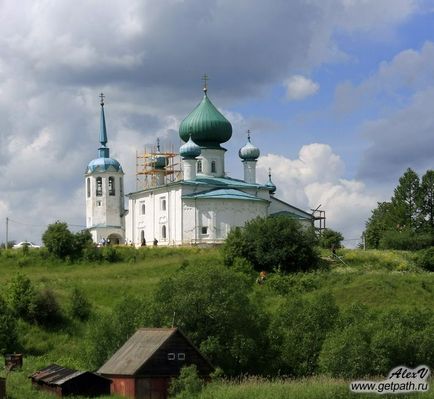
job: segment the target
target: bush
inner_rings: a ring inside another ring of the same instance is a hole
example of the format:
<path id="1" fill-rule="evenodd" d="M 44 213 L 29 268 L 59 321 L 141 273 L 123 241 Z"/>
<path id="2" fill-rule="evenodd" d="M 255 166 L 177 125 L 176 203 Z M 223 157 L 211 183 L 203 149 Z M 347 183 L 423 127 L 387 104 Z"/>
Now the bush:
<path id="1" fill-rule="evenodd" d="M 237 228 L 230 232 L 223 248 L 224 258 L 226 265 L 233 265 L 236 258 L 245 258 L 258 271 L 270 271 L 278 269 L 284 272 L 305 271 L 317 266 L 319 261 L 319 257 L 314 247 L 316 239 L 312 229 L 303 227 L 296 221 L 287 217 L 279 216 L 280 217 L 261 218 L 257 218 L 247 223 L 243 229 Z"/>
<path id="2" fill-rule="evenodd" d="M 382 249 L 411 250 L 410 251 L 418 250 L 430 247 L 434 244 L 434 240 L 433 235 L 429 233 L 416 232 L 406 229 L 408 230 L 397 231 L 391 230 L 384 232 L 382 238 L 380 239 L 379 246 Z"/>
<path id="3" fill-rule="evenodd" d="M 319 245 L 323 248 L 328 249 L 337 248 L 335 249 L 341 248 L 341 245 L 344 238 L 340 232 L 335 231 L 331 229 L 324 229 L 321 234 L 320 238 L 319 239 Z"/>
<path id="4" fill-rule="evenodd" d="M 419 251 L 418 255 L 417 253 L 416 263 L 419 267 L 428 271 L 433 272 L 434 272 L 434 247 L 431 247 L 424 250 Z"/>
<path id="5" fill-rule="evenodd" d="M 198 395 L 201 391 L 203 387 L 203 383 L 198 374 L 196 365 L 191 365 L 182 367 L 179 377 L 173 380 L 170 385 L 169 390 L 169 394 L 174 396 L 177 399 L 192 399 Z"/>
<path id="6" fill-rule="evenodd" d="M 36 293 L 30 279 L 21 274 L 18 274 L 9 282 L 7 294 L 8 294 L 8 302 L 13 312 L 16 316 L 20 317 L 29 321 L 33 320 L 35 311 L 35 303 Z"/>
<path id="7" fill-rule="evenodd" d="M 4 354 L 8 352 L 16 351 L 17 339 L 17 325 L 16 320 L 14 316 L 4 300 L 0 296 L 0 354 Z"/>
<path id="8" fill-rule="evenodd" d="M 91 313 L 91 304 L 88 299 L 85 295 L 83 291 L 77 288 L 74 288 L 71 294 L 70 299 L 69 308 L 69 312 L 72 318 L 78 319 L 84 321 L 88 319 Z"/>
<path id="9" fill-rule="evenodd" d="M 266 320 L 263 311 L 255 307 L 249 295 L 252 289 L 252 284 L 246 276 L 241 273 L 231 270 L 221 265 L 188 265 L 184 270 L 180 270 L 174 275 L 161 281 L 154 296 L 154 324 L 160 326 L 171 326 L 175 315 L 175 324 L 182 330 L 215 366 L 219 366 L 228 374 L 238 374 L 242 372 L 263 372 L 268 365 L 269 355 L 267 339 L 265 333 Z"/>
<path id="10" fill-rule="evenodd" d="M 53 224 L 50 224 L 42 236 L 42 240 L 48 251 L 57 258 L 64 260 L 69 259 L 73 260 L 82 258 L 84 249 L 93 245 L 91 235 L 87 230 L 74 234 L 70 232 L 66 223 L 58 221 Z"/>
<path id="11" fill-rule="evenodd" d="M 318 371 L 318 358 L 327 333 L 334 327 L 335 321 L 338 315 L 338 310 L 333 296 L 327 293 L 316 294 L 311 300 L 302 299 L 299 297 L 291 297 L 284 302 L 279 308 L 274 316 L 269 329 L 269 335 L 273 350 L 277 354 L 274 363 L 280 372 L 284 374 L 298 377 L 303 376 L 310 375 Z"/>
<path id="12" fill-rule="evenodd" d="M 51 289 L 46 288 L 38 292 L 35 297 L 34 304 L 34 310 L 33 318 L 36 323 L 43 326 L 52 326 L 58 324 L 62 319 L 62 312 L 60 306 L 54 293 Z"/>

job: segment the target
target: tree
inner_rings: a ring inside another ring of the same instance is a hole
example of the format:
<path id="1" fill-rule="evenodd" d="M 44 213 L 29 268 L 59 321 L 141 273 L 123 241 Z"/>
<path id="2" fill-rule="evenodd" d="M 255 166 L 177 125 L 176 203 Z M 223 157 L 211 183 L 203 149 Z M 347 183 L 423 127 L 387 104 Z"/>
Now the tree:
<path id="1" fill-rule="evenodd" d="M 56 257 L 63 260 L 67 258 L 73 259 L 77 259 L 81 257 L 84 249 L 87 246 L 92 244 L 92 239 L 90 234 L 87 230 L 73 234 L 68 228 L 67 224 L 63 222 L 57 221 L 53 224 L 50 224 L 42 236 L 42 240 L 48 251 Z"/>
<path id="2" fill-rule="evenodd" d="M 169 390 L 169 394 L 177 399 L 191 399 L 197 396 L 201 391 L 203 387 L 203 382 L 199 376 L 197 370 L 197 366 L 193 364 L 194 365 L 186 366 L 182 367 L 178 378 L 174 379 L 170 385 Z"/>
<path id="3" fill-rule="evenodd" d="M 8 302 L 12 310 L 16 316 L 20 317 L 29 321 L 33 320 L 35 312 L 35 308 L 36 292 L 29 278 L 21 274 L 17 274 L 10 282 L 9 281 L 7 295 L 8 293 Z"/>
<path id="4" fill-rule="evenodd" d="M 418 175 L 409 167 L 399 180 L 399 184 L 394 191 L 394 195 L 392 198 L 392 202 L 399 226 L 400 229 L 405 228 L 413 230 L 418 227 L 419 210 L 418 205 L 420 202 L 420 181 Z"/>
<path id="5" fill-rule="evenodd" d="M 155 293 L 153 306 L 154 310 L 154 324 L 162 327 L 176 324 L 209 359 L 216 366 L 220 366 L 227 374 L 238 374 L 244 372 L 263 372 L 268 365 L 267 358 L 269 354 L 265 330 L 266 320 L 263 312 L 255 307 L 250 297 L 252 283 L 244 274 L 236 272 L 221 265 L 191 265 L 172 276 L 161 281 Z"/>
<path id="6" fill-rule="evenodd" d="M 257 218 L 248 222 L 242 229 L 236 229 L 230 232 L 226 240 L 223 250 L 226 265 L 232 265 L 235 257 L 241 257 L 249 261 L 257 271 L 271 271 L 275 269 L 279 269 L 284 272 L 301 271 L 308 270 L 315 267 L 319 261 L 319 257 L 314 247 L 316 240 L 313 229 L 304 227 L 297 221 L 284 216 L 276 216 L 278 217 L 261 218 Z"/>
<path id="7" fill-rule="evenodd" d="M 372 215 L 367 222 L 365 232 L 366 244 L 368 248 L 379 248 L 381 238 L 383 237 L 385 232 L 391 230 L 395 225 L 395 228 L 397 224 L 394 218 L 394 210 L 392 202 L 383 202 L 381 203 L 377 203 L 377 208 L 372 211 Z"/>
<path id="8" fill-rule="evenodd" d="M 428 170 L 422 178 L 422 182 L 420 188 L 419 202 L 420 206 L 420 211 L 424 220 L 424 224 L 426 225 L 426 228 L 432 231 L 434 230 L 434 170 Z"/>
<path id="9" fill-rule="evenodd" d="M 319 245 L 323 248 L 327 249 L 336 248 L 341 248 L 341 244 L 344 238 L 342 234 L 339 232 L 327 228 L 323 230 L 319 239 Z"/>
<path id="10" fill-rule="evenodd" d="M 70 296 L 69 311 L 71 317 L 76 318 L 82 321 L 87 320 L 90 316 L 92 308 L 91 304 L 86 296 L 82 290 L 76 287 L 73 290 Z"/>

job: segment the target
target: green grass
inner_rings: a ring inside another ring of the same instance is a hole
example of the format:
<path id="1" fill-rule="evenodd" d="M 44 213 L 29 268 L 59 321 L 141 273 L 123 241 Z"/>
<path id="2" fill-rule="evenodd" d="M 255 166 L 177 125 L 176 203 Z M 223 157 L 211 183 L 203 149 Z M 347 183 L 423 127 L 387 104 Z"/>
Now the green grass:
<path id="1" fill-rule="evenodd" d="M 200 263 L 204 265 L 221 262 L 222 258 L 219 249 L 179 248 L 146 248 L 138 250 L 127 262 L 115 263 L 87 263 L 71 264 L 55 262 L 34 250 L 25 258 L 21 251 L 0 251 L 0 293 L 5 295 L 8 281 L 17 273 L 22 273 L 31 279 L 37 288 L 49 287 L 54 291 L 62 307 L 66 309 L 69 296 L 75 286 L 82 289 L 86 293 L 96 312 L 106 312 L 127 295 L 151 295 L 160 280 L 174 273 L 187 264 Z M 345 264 L 338 261 L 329 261 L 329 270 L 296 275 L 293 279 L 296 287 L 302 295 L 310 295 L 314 292 L 323 290 L 332 292 L 339 306 L 345 307 L 355 302 L 382 309 L 393 308 L 418 307 L 434 309 L 434 274 L 422 271 L 414 265 L 414 254 L 401 251 L 377 251 L 339 250 Z M 36 370 L 53 363 L 84 370 L 86 366 L 83 357 L 83 345 L 87 324 L 72 320 L 55 329 L 46 329 L 19 321 L 20 340 L 25 352 L 24 369 L 20 372 L 12 372 L 8 378 L 8 392 L 12 399 L 45 399 L 53 396 L 32 390 L 27 376 Z M 343 381 L 318 377 L 313 379 L 268 381 L 257 379 L 251 379 L 240 382 L 219 382 L 210 384 L 202 393 L 201 399 L 259 398 L 263 399 L 298 398 L 346 398 L 361 397 L 348 393 L 348 384 Z M 266 286 L 255 288 L 256 294 L 266 297 L 267 305 L 274 306 L 283 298 Z M 407 396 L 412 398 L 434 398 L 432 393 Z M 330 253 L 323 250 L 322 257 L 328 257 Z M 363 394 L 362 398 L 372 398 Z"/>

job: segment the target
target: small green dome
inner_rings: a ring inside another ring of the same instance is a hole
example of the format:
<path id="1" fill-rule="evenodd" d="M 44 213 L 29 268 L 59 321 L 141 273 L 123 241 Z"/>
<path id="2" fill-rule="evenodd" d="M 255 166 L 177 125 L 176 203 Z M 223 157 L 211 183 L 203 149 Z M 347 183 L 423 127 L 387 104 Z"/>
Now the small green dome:
<path id="1" fill-rule="evenodd" d="M 208 98 L 205 89 L 205 94 L 201 103 L 181 122 L 179 130 L 179 134 L 182 140 L 187 142 L 191 134 L 192 140 L 201 147 L 208 148 L 221 148 L 220 144 L 229 140 L 232 135 L 232 128 L 231 124 L 217 109 Z"/>
<path id="2" fill-rule="evenodd" d="M 271 169 L 269 169 L 269 179 L 267 183 L 265 185 L 268 189 L 271 195 L 275 193 L 277 188 L 276 187 L 274 183 L 272 182 L 271 177 Z"/>
<path id="3" fill-rule="evenodd" d="M 239 156 L 242 160 L 247 161 L 252 161 L 257 160 L 258 157 L 259 159 L 260 153 L 260 149 L 255 146 L 251 143 L 250 135 L 250 131 L 248 131 L 248 141 L 245 146 L 240 149 L 239 152 Z"/>
<path id="4" fill-rule="evenodd" d="M 197 157 L 201 154 L 201 149 L 196 143 L 192 142 L 191 135 L 187 143 L 183 144 L 180 148 L 180 156 L 184 159 L 193 159 Z"/>

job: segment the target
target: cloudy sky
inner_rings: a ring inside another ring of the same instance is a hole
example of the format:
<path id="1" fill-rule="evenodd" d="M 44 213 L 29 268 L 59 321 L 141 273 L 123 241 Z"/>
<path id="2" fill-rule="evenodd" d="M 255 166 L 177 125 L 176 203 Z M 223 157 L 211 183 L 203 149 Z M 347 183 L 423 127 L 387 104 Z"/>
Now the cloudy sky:
<path id="1" fill-rule="evenodd" d="M 258 165 L 258 180 L 265 181 L 268 168 L 272 168 L 278 196 L 306 210 L 321 204 L 326 213 L 328 226 L 344 232 L 347 246 L 356 244 L 366 220 L 377 201 L 389 199 L 400 175 L 410 166 L 420 173 L 434 166 L 434 6 L 432 1 L 399 0 L 103 0 L 72 1 L 62 0 L 1 0 L 0 5 L 0 226 L 9 216 L 10 239 L 38 241 L 47 224 L 59 219 L 78 226 L 84 224 L 84 171 L 88 162 L 96 156 L 98 147 L 99 93 L 106 93 L 106 113 L 111 154 L 121 162 L 126 173 L 126 192 L 135 190 L 135 151 L 161 138 L 164 145 L 180 145 L 177 130 L 180 122 L 201 99 L 201 75 L 205 72 L 210 76 L 209 96 L 231 121 L 234 129 L 233 137 L 227 144 L 227 173 L 233 177 L 242 177 L 242 168 L 236 152 L 246 141 L 246 130 L 251 128 L 253 141 L 262 149 Z M 0 227 L 0 243 L 5 240 L 4 228 Z"/>

